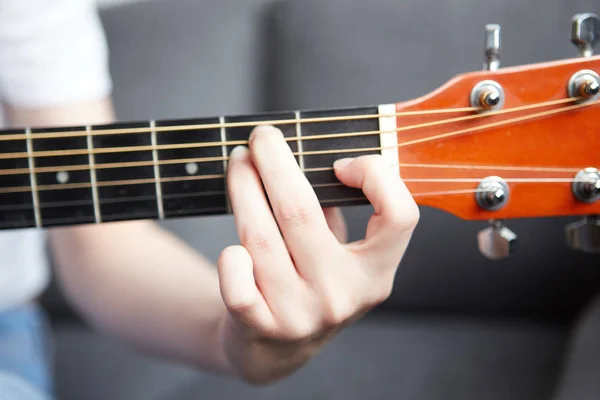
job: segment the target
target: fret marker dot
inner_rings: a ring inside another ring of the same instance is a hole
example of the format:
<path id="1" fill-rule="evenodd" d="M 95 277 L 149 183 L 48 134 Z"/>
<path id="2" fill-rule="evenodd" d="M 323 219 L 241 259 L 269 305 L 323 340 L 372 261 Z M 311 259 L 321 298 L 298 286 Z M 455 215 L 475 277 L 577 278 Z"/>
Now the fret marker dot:
<path id="1" fill-rule="evenodd" d="M 191 162 L 187 163 L 185 165 L 186 172 L 190 175 L 195 175 L 198 171 L 198 167 L 197 163 Z"/>
<path id="2" fill-rule="evenodd" d="M 68 182 L 69 180 L 69 173 L 66 171 L 61 171 L 56 174 L 56 179 L 60 184 L 64 184 Z"/>

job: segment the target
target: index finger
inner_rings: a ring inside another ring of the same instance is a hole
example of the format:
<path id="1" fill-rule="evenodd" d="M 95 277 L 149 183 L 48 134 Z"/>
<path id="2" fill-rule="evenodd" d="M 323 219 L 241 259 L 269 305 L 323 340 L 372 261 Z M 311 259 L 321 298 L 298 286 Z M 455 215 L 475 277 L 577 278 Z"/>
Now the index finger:
<path id="1" fill-rule="evenodd" d="M 262 180 L 273 210 L 274 215 L 279 225 L 290 252 L 295 260 L 310 266 L 317 259 L 323 258 L 331 250 L 331 246 L 339 243 L 329 228 L 328 224 L 314 190 L 298 164 L 289 146 L 285 140 L 280 130 L 270 126 L 260 126 L 255 129 L 250 138 L 249 145 L 254 164 Z"/>

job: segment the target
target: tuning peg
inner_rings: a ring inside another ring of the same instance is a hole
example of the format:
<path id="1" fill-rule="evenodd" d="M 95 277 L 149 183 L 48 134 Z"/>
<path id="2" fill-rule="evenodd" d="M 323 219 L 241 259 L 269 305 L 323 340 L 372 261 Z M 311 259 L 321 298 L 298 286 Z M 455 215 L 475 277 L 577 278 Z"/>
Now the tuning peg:
<path id="1" fill-rule="evenodd" d="M 600 200 L 600 172 L 597 168 L 589 167 L 581 170 L 576 174 L 574 182 L 572 184 L 572 190 L 573 194 L 578 201 L 585 203 L 593 203 Z"/>
<path id="2" fill-rule="evenodd" d="M 581 13 L 572 17 L 572 26 L 571 41 L 579 48 L 581 56 L 588 57 L 593 55 L 595 45 L 600 39 L 600 20 L 596 14 L 590 13 Z"/>
<path id="3" fill-rule="evenodd" d="M 482 230 L 478 234 L 478 246 L 481 253 L 489 259 L 494 260 L 502 259 L 508 257 L 513 254 L 516 248 L 517 239 L 517 235 L 505 226 L 500 221 L 491 221 L 490 226 Z"/>
<path id="4" fill-rule="evenodd" d="M 600 219 L 596 216 L 590 216 L 578 221 L 567 225 L 566 230 L 567 242 L 572 249 L 588 253 L 600 253 Z"/>
<path id="5" fill-rule="evenodd" d="M 483 66 L 484 70 L 489 70 L 493 71 L 498 69 L 500 65 L 500 37 L 501 29 L 500 25 L 496 24 L 489 24 L 485 26 L 485 61 Z"/>

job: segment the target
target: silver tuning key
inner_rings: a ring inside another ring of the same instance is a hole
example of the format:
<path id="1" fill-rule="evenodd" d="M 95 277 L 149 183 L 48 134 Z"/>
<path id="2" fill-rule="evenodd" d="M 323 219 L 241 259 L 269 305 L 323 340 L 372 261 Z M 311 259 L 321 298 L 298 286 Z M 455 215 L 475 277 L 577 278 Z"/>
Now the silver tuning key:
<path id="1" fill-rule="evenodd" d="M 567 225 L 566 230 L 567 242 L 572 249 L 586 253 L 600 253 L 600 217 L 591 216 Z"/>
<path id="2" fill-rule="evenodd" d="M 486 70 L 494 71 L 498 69 L 500 65 L 500 37 L 501 29 L 500 25 L 496 24 L 488 24 L 485 28 L 486 33 L 485 40 L 485 59 L 483 68 Z"/>
<path id="3" fill-rule="evenodd" d="M 478 247 L 480 252 L 487 258 L 493 260 L 499 260 L 508 257 L 516 251 L 517 235 L 505 226 L 499 221 L 491 221 L 489 227 L 482 230 L 478 233 Z"/>
<path id="4" fill-rule="evenodd" d="M 593 54 L 595 45 L 600 39 L 600 20 L 596 14 L 590 13 L 583 13 L 575 15 L 572 19 L 572 26 L 571 41 L 579 48 L 581 56 L 586 57 L 591 57 Z"/>

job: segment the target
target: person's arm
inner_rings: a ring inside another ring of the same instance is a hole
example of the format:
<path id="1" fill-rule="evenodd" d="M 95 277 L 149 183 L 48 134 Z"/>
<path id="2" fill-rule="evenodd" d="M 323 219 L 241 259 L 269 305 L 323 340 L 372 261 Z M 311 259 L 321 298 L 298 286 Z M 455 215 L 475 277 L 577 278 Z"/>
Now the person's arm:
<path id="1" fill-rule="evenodd" d="M 205 369 L 227 374 L 237 374 L 223 354 L 224 345 L 219 325 L 227 311 L 220 293 L 216 267 L 179 239 L 150 221 L 137 221 L 50 229 L 48 235 L 59 283 L 70 303 L 95 328 L 145 350 L 189 363 Z M 114 121 L 113 107 L 109 97 L 70 105 L 42 108 L 26 108 L 4 105 L 10 125 L 35 127 L 109 123 Z M 325 210 L 332 229 L 341 240 L 345 240 L 345 226 L 338 209 Z"/>
<path id="2" fill-rule="evenodd" d="M 233 375 L 254 383 L 266 383 L 286 376 L 307 362 L 339 329 L 358 318 L 389 295 L 398 263 L 402 257 L 418 219 L 418 209 L 396 172 L 379 156 L 360 157 L 347 165 L 336 164 L 336 175 L 346 185 L 363 189 L 375 209 L 365 240 L 344 245 L 345 228 L 338 209 L 322 210 L 311 187 L 301 172 L 281 132 L 273 128 L 260 128 L 253 133 L 248 150 L 239 149 L 230 157 L 228 186 L 241 245 L 225 249 L 221 254 L 218 271 L 199 254 L 155 223 L 142 221 L 49 229 L 49 237 L 61 284 L 69 300 L 94 327 L 140 348 L 206 369 Z M 110 102 L 102 101 L 62 109 L 38 110 L 8 109 L 11 119 L 21 124 L 50 125 L 103 122 L 110 116 Z M 267 195 L 273 205 L 273 213 L 267 202 Z"/>
<path id="3" fill-rule="evenodd" d="M 345 244 L 344 224 L 338 209 L 323 210 L 279 130 L 267 127 L 253 131 L 248 149 L 238 148 L 230 157 L 227 176 L 228 189 L 241 245 L 222 250 L 217 270 L 187 245 L 152 222 L 142 221 L 49 229 L 49 237 L 59 279 L 68 298 L 87 320 L 99 329 L 139 347 L 207 369 L 230 374 L 254 383 L 266 383 L 283 377 L 305 364 L 335 333 L 390 295 L 394 276 L 419 217 L 417 206 L 398 175 L 397 166 L 390 167 L 381 156 L 369 156 L 335 164 L 335 174 L 344 185 L 361 188 L 375 209 L 363 241 Z M 60 15 L 73 24 L 51 25 L 44 12 L 35 15 L 43 20 L 33 27 L 46 26 L 32 39 L 17 20 L 30 16 L 25 0 L 0 0 L 2 5 L 11 4 L 17 12 L 12 32 L 0 23 L 0 83 L 7 100 L 7 115 L 12 125 L 41 126 L 77 125 L 109 122 L 114 119 L 108 96 L 93 96 L 108 89 L 101 46 L 90 46 L 84 35 L 99 43 L 98 22 L 83 0 L 30 1 L 52 13 L 64 7 L 65 12 Z M 14 51 L 19 43 L 29 47 L 25 52 Z M 11 65 L 6 66 L 6 54 L 12 54 Z M 83 7 L 80 14 L 69 7 Z M 77 49 L 75 61 L 69 49 Z M 58 16 L 49 19 L 55 23 Z"/>
<path id="4" fill-rule="evenodd" d="M 69 300 L 93 326 L 102 331 L 142 349 L 205 369 L 230 374 L 235 374 L 223 354 L 222 336 L 219 332 L 219 323 L 226 311 L 220 294 L 216 270 L 209 262 L 179 239 L 152 222 L 144 221 L 118 223 L 107 223 L 100 226 L 86 226 L 50 230 L 49 237 L 61 285 Z"/>
<path id="5" fill-rule="evenodd" d="M 96 328 L 148 350 L 210 369 L 231 373 L 221 353 L 216 332 L 218 320 L 224 313 L 224 305 L 220 296 L 216 271 L 212 265 L 180 240 L 150 221 L 132 222 L 50 229 L 48 235 L 57 270 L 57 276 L 66 296 L 76 309 Z M 115 120 L 110 98 L 105 98 L 68 105 L 43 108 L 27 108 L 5 105 L 6 115 L 12 126 L 54 126 L 109 123 Z"/>
<path id="6" fill-rule="evenodd" d="M 96 328 L 142 349 L 190 363 L 202 368 L 223 373 L 236 375 L 240 372 L 232 367 L 224 353 L 225 344 L 221 324 L 227 312 L 220 290 L 216 268 L 204 258 L 179 239 L 149 220 L 49 229 L 48 234 L 60 284 L 68 299 L 84 318 Z M 27 126 L 59 126 L 73 124 L 107 123 L 113 121 L 112 105 L 109 98 L 66 106 L 38 109 L 28 109 L 6 106 L 7 115 L 12 125 Z M 330 227 L 341 241 L 345 240 L 345 226 L 338 209 L 325 210 Z"/>

